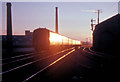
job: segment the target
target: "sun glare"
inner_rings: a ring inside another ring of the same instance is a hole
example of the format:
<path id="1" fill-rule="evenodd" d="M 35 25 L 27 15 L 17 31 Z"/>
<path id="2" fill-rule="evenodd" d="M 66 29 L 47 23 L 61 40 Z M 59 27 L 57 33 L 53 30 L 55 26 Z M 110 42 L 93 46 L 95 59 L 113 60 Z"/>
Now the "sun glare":
<path id="1" fill-rule="evenodd" d="M 60 45 L 64 45 L 62 44 L 67 45 L 68 44 L 73 45 L 77 44 L 80 45 L 81 43 L 81 41 L 75 40 L 73 40 L 64 36 L 57 34 L 53 32 L 50 32 L 50 38 L 49 36 L 50 44 L 51 45 L 57 45 L 55 44 Z"/>

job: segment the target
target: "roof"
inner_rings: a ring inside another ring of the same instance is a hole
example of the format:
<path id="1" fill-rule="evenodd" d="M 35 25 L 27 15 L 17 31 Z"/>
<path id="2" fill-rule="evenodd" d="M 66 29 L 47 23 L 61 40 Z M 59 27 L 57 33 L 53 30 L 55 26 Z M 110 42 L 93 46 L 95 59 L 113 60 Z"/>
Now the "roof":
<path id="1" fill-rule="evenodd" d="M 109 18 L 102 22 L 97 25 L 96 26 L 94 32 L 96 31 L 99 32 L 107 31 L 118 32 L 120 31 L 120 14 L 117 14 L 113 16 L 114 17 Z"/>
<path id="2" fill-rule="evenodd" d="M 117 14 L 109 18 L 104 21 L 103 21 L 97 25 L 96 26 L 96 27 L 103 24 L 107 24 L 111 22 L 111 24 L 115 23 L 120 24 L 120 14 Z"/>

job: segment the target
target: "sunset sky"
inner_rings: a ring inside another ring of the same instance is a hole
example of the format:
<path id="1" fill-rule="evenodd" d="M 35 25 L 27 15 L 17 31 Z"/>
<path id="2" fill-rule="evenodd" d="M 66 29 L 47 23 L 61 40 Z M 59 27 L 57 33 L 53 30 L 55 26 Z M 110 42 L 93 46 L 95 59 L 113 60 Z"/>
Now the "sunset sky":
<path id="1" fill-rule="evenodd" d="M 55 26 L 54 22 L 55 16 L 55 7 L 58 7 L 59 11 L 59 33 L 66 36 L 79 40 L 86 41 L 86 38 L 90 38 L 91 36 L 91 26 L 90 24 L 91 18 L 96 19 L 97 19 L 97 13 L 92 12 L 93 10 L 97 10 L 98 9 L 102 10 L 102 13 L 100 13 L 100 22 L 118 13 L 118 2 L 12 2 L 12 15 L 13 21 L 12 19 L 13 25 L 13 34 L 16 35 L 24 35 L 24 31 L 27 30 L 33 31 L 35 29 L 41 27 L 43 28 L 44 27 L 53 31 L 55 31 Z M 5 34 L 6 32 L 6 4 L 4 1 L 2 4 L 2 34 Z M 96 22 L 97 24 L 97 21 Z"/>

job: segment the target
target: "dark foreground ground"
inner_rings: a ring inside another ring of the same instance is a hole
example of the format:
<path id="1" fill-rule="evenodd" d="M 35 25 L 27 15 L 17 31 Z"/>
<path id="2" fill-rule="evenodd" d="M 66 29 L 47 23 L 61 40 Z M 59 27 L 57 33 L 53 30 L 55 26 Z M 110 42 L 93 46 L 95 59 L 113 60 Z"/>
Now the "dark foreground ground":
<path id="1" fill-rule="evenodd" d="M 70 54 L 61 60 L 57 62 L 57 63 L 46 69 L 40 73 L 37 74 L 29 80 L 26 82 L 89 82 L 87 81 L 96 82 L 113 82 L 120 81 L 120 62 L 119 57 L 111 58 L 97 56 L 96 54 L 91 54 L 84 51 L 83 52 L 83 48 L 81 48 Z M 27 78 L 39 71 L 39 69 L 40 69 L 46 65 L 48 65 L 52 62 L 58 58 L 62 56 L 62 54 L 58 55 L 60 56 L 55 56 L 48 59 L 46 59 L 31 65 L 31 66 L 24 67 L 7 73 L 3 74 L 3 81 L 1 82 L 22 82 Z M 9 65 L 5 66 L 3 66 L 3 71 L 9 70 L 10 68 L 14 68 Z M 17 64 L 26 63 L 32 60 L 28 60 Z M 15 65 L 13 64 L 15 66 L 17 66 L 15 62 Z"/>

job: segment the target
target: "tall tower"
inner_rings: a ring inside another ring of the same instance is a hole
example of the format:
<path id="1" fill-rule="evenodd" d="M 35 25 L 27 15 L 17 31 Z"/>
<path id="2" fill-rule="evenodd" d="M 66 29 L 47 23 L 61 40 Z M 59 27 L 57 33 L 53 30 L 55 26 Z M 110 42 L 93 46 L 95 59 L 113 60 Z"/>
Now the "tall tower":
<path id="1" fill-rule="evenodd" d="M 56 7 L 55 10 L 55 32 L 58 33 L 58 7 Z"/>
<path id="2" fill-rule="evenodd" d="M 10 54 L 12 54 L 12 21 L 11 8 L 11 3 L 9 2 L 6 4 L 7 8 L 7 52 Z"/>
<path id="3" fill-rule="evenodd" d="M 11 10 L 11 3 L 7 3 L 6 6 L 7 4 L 7 36 L 11 38 L 12 34 L 12 23 Z"/>

